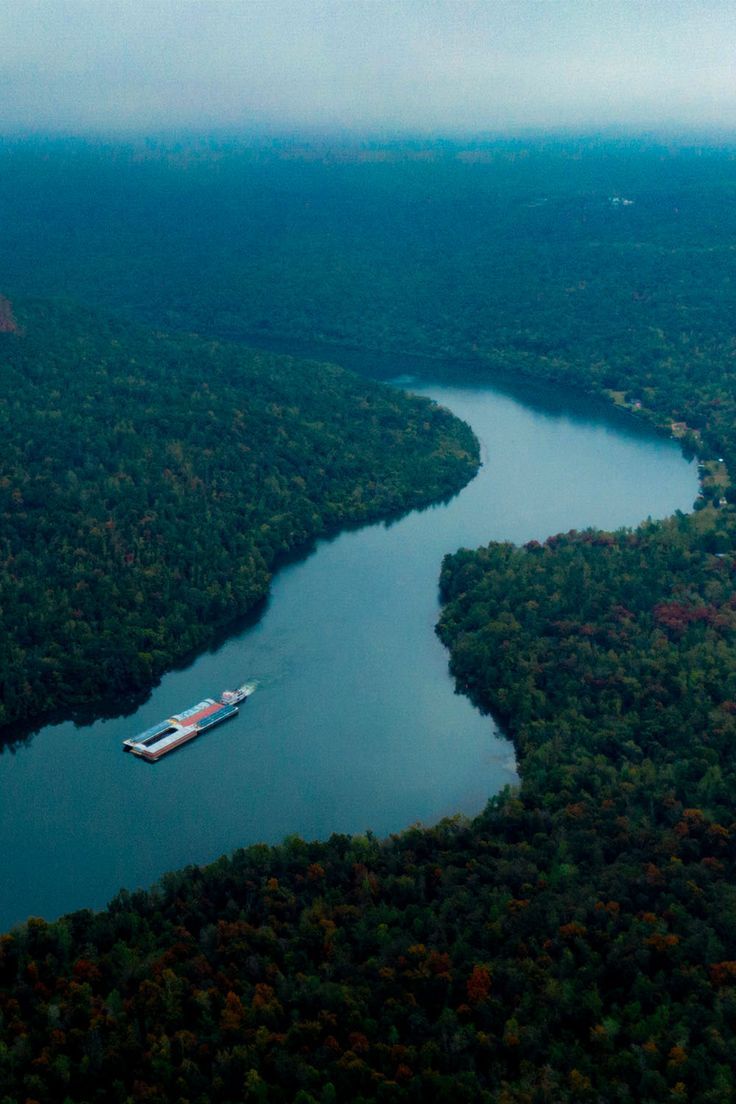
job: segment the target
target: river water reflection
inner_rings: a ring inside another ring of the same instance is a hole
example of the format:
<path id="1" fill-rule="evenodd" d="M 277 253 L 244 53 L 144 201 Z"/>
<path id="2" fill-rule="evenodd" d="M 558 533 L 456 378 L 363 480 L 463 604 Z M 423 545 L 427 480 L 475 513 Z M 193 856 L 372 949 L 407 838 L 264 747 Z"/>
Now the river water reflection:
<path id="1" fill-rule="evenodd" d="M 380 835 L 460 811 L 479 812 L 488 796 L 515 779 L 513 748 L 465 698 L 454 693 L 447 655 L 432 631 L 438 616 L 437 583 L 443 553 L 500 539 L 521 542 L 571 528 L 628 525 L 690 507 L 697 492 L 696 470 L 684 460 L 676 444 L 613 412 L 539 388 L 509 389 L 477 381 L 455 384 L 403 376 L 401 385 L 439 401 L 471 424 L 482 443 L 484 465 L 478 477 L 450 503 L 320 542 L 308 556 L 281 569 L 261 616 L 184 669 L 169 673 L 135 714 L 78 726 L 70 721 L 45 728 L 11 753 L 0 755 L 1 930 L 31 914 L 51 918 L 76 908 L 102 906 L 121 887 L 146 886 L 167 870 L 193 862 L 206 862 L 236 847 L 296 833 L 306 838 L 371 829 Z M 237 718 L 152 767 L 122 752 L 121 741 L 164 717 L 248 678 L 259 679 L 259 689 Z"/>

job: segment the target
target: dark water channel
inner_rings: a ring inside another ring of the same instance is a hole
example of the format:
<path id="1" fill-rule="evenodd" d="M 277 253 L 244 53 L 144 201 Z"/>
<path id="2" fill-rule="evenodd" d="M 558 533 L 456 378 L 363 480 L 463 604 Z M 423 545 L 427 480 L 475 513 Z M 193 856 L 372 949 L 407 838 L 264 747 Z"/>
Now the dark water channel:
<path id="1" fill-rule="evenodd" d="M 515 778 L 513 748 L 465 698 L 454 693 L 447 655 L 432 631 L 438 615 L 437 582 L 443 553 L 500 538 L 520 542 L 575 527 L 628 525 L 690 507 L 697 492 L 696 472 L 674 443 L 596 405 L 535 387 L 505 388 L 471 379 L 464 386 L 423 377 L 401 378 L 407 388 L 435 399 L 469 422 L 482 442 L 484 465 L 479 476 L 450 503 L 321 542 L 309 555 L 279 571 L 261 617 L 188 666 L 168 675 L 133 715 L 77 726 L 71 721 L 47 727 L 0 758 L 0 931 L 31 914 L 51 918 L 76 908 L 101 906 L 121 887 L 146 886 L 170 868 L 210 860 L 242 844 L 279 840 L 291 832 L 309 838 L 373 829 L 379 835 L 460 811 L 473 815 L 490 795 Z M 152 767 L 122 752 L 121 741 L 162 718 L 248 678 L 259 679 L 259 689 L 236 718 Z"/>

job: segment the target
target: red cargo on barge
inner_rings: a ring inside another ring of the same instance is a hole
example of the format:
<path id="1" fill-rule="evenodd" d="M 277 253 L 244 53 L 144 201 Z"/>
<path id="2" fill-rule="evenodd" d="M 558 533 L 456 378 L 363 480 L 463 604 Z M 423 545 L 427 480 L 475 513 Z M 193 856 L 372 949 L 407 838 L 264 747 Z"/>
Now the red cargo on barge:
<path id="1" fill-rule="evenodd" d="M 123 741 L 124 749 L 150 762 L 154 762 L 207 730 L 237 715 L 238 705 L 253 693 L 256 688 L 256 683 L 248 683 L 233 691 L 224 691 L 217 700 L 208 698 L 142 732 L 137 736 Z"/>

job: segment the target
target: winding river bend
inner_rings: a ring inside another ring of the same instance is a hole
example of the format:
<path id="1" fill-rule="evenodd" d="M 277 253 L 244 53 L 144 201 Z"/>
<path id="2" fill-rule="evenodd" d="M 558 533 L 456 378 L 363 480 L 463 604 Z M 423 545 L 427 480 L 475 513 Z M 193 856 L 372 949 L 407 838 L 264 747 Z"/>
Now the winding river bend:
<path id="1" fill-rule="evenodd" d="M 408 389 L 434 398 L 471 424 L 482 443 L 484 465 L 478 477 L 451 502 L 323 541 L 303 558 L 280 569 L 261 614 L 186 668 L 169 673 L 135 713 L 82 726 L 69 721 L 47 727 L 0 758 L 0 931 L 32 914 L 52 918 L 76 908 L 102 906 L 121 887 L 146 886 L 168 870 L 194 862 L 207 862 L 236 847 L 260 841 L 274 842 L 293 832 L 306 838 L 371 829 L 380 835 L 457 812 L 477 813 L 490 795 L 516 778 L 512 746 L 452 687 L 447 654 L 432 631 L 438 616 L 437 583 L 442 555 L 461 546 L 475 547 L 492 539 L 522 542 L 572 528 L 616 527 L 690 508 L 697 491 L 696 468 L 684 460 L 677 445 L 629 419 L 589 402 L 530 385 L 503 387 L 476 380 L 452 384 L 424 373 L 396 380 Z M 248 678 L 259 679 L 259 689 L 236 718 L 152 767 L 122 752 L 121 741 L 164 717 Z"/>

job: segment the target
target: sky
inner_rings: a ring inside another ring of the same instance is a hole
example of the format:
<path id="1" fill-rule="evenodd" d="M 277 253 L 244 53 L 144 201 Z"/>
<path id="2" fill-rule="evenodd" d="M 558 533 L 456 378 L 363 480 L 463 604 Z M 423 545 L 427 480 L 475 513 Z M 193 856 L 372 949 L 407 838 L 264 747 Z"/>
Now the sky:
<path id="1" fill-rule="evenodd" d="M 658 129 L 664 128 L 736 130 L 736 0 L 391 0 L 11 0 L 0 0 L 0 132 L 35 131 L 70 132 L 232 128 L 248 131 L 452 135 L 513 133 L 522 130 Z"/>

